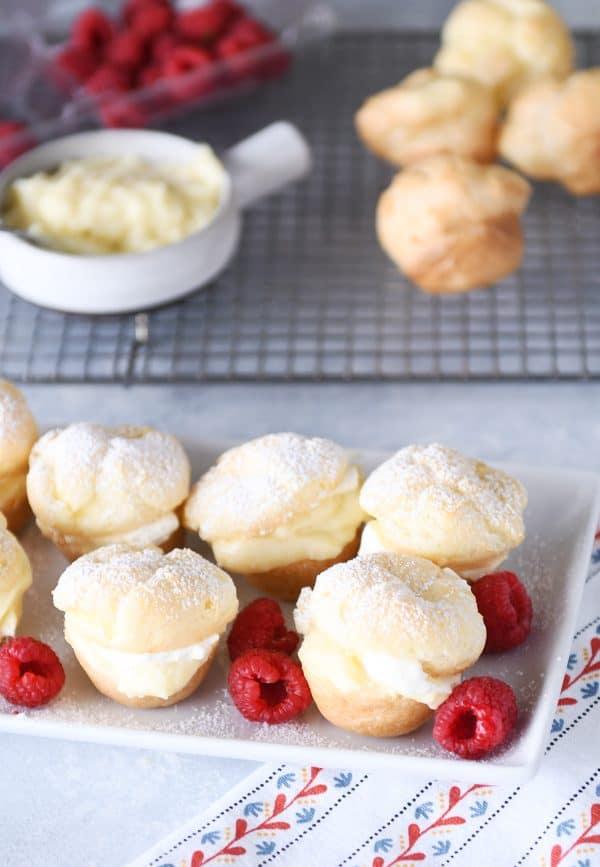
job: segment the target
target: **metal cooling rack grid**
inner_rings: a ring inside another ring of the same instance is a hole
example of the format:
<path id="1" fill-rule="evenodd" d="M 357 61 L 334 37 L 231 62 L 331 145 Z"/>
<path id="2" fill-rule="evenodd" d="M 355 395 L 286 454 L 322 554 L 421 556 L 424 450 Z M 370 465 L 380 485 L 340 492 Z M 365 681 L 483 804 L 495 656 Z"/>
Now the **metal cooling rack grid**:
<path id="1" fill-rule="evenodd" d="M 314 149 L 315 165 L 310 181 L 260 205 L 247 215 L 242 245 L 234 263 L 213 287 L 175 305 L 148 314 L 149 343 L 137 344 L 133 316 L 90 318 L 63 315 L 33 307 L 0 289 L 0 371 L 11 379 L 35 381 L 123 381 L 144 382 L 250 380 L 570 379 L 600 376 L 600 198 L 576 200 L 552 185 L 538 187 L 526 219 L 527 253 L 522 270 L 496 287 L 453 298 L 430 297 L 412 289 L 380 252 L 374 234 L 373 213 L 378 194 L 388 182 L 391 171 L 362 150 L 352 130 L 352 116 L 361 99 L 418 66 L 428 64 L 435 50 L 436 36 L 424 34 L 341 35 L 325 48 L 300 60 L 292 76 L 231 106 L 222 106 L 171 128 L 224 146 L 277 117 L 287 117 L 304 129 Z M 586 34 L 578 39 L 581 64 L 600 58 L 600 35 Z"/>

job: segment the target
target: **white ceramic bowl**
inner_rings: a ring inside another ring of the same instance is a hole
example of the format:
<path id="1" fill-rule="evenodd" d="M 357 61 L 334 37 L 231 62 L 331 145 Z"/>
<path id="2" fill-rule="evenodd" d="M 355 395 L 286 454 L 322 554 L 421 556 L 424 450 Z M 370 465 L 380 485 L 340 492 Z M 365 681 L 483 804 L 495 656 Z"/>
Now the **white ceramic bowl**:
<path id="1" fill-rule="evenodd" d="M 298 130 L 287 122 L 278 122 L 269 126 L 220 155 L 228 173 L 217 212 L 207 226 L 176 243 L 141 253 L 89 256 L 74 255 L 41 248 L 6 232 L 0 232 L 0 279 L 16 294 L 39 305 L 67 312 L 101 314 L 143 310 L 175 300 L 207 284 L 226 266 L 236 250 L 241 226 L 241 210 L 260 198 L 305 175 L 310 169 L 310 149 Z M 57 165 L 66 159 L 134 154 L 152 162 L 185 161 L 193 155 L 196 143 L 180 136 L 149 130 L 101 130 L 67 136 L 37 147 L 16 160 L 0 173 L 0 202 L 13 180 Z"/>

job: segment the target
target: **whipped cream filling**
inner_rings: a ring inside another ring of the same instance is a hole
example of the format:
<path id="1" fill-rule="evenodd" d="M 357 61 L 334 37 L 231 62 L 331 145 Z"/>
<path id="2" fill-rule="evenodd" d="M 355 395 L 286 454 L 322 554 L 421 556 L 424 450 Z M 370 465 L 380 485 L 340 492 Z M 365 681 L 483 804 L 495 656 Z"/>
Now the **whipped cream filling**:
<path id="1" fill-rule="evenodd" d="M 104 647 L 83 636 L 70 623 L 65 629 L 65 636 L 85 669 L 90 668 L 109 680 L 117 690 L 131 698 L 140 698 L 151 696 L 166 699 L 178 692 L 184 687 L 209 657 L 219 640 L 219 634 L 214 634 L 201 642 L 171 651 L 144 653 L 133 653 Z"/>
<path id="2" fill-rule="evenodd" d="M 345 546 L 353 539 L 359 526 L 366 517 L 357 500 L 362 476 L 356 466 L 350 466 L 337 486 L 317 503 L 309 512 L 294 516 L 271 533 L 254 537 L 230 539 L 213 539 L 211 543 L 216 560 L 222 567 L 237 572 L 261 572 L 296 562 L 303 559 L 324 560 L 337 557 Z"/>
<path id="3" fill-rule="evenodd" d="M 351 653 L 339 646 L 321 633 L 311 632 L 305 639 L 299 651 L 299 657 L 307 671 L 313 670 L 323 673 L 336 689 L 348 693 L 374 685 L 386 696 L 400 696 L 420 702 L 433 709 L 440 706 L 460 680 L 460 675 L 444 676 L 434 676 L 427 673 L 418 659 L 397 657 L 389 654 L 371 651 Z"/>
<path id="4" fill-rule="evenodd" d="M 22 614 L 22 600 L 23 592 L 19 592 L 14 598 L 10 598 L 2 603 L 0 600 L 0 636 L 14 636 L 20 619 Z"/>

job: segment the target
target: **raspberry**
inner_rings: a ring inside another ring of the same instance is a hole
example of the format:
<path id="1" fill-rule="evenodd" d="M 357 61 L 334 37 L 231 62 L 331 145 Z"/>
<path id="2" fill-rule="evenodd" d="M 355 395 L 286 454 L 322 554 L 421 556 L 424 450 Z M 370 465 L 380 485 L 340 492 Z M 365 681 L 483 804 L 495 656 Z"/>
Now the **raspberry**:
<path id="1" fill-rule="evenodd" d="M 117 94 L 112 98 L 102 100 L 99 111 L 100 117 L 104 126 L 111 128 L 130 128 L 143 127 L 147 121 L 147 113 L 127 94 L 121 96 Z"/>
<path id="2" fill-rule="evenodd" d="M 163 33 L 169 29 L 173 20 L 173 13 L 169 6 L 161 2 L 149 2 L 138 6 L 132 13 L 129 20 L 129 25 L 136 34 L 145 42 L 149 41 Z"/>
<path id="3" fill-rule="evenodd" d="M 131 70 L 135 70 L 142 66 L 144 61 L 145 51 L 144 42 L 138 34 L 132 31 L 122 31 L 116 35 L 107 47 L 106 52 L 106 58 L 108 63 L 122 69 Z"/>
<path id="4" fill-rule="evenodd" d="M 518 711 L 514 693 L 510 686 L 502 681 L 491 677 L 474 677 L 456 686 L 449 698 L 437 709 L 433 731 L 433 737 L 443 748 L 458 755 L 463 758 L 478 759 L 497 747 L 507 739 L 515 727 Z"/>
<path id="5" fill-rule="evenodd" d="M 93 53 L 101 53 L 113 37 L 114 29 L 112 22 L 102 10 L 95 8 L 90 8 L 78 15 L 73 24 L 71 32 L 71 41 L 74 46 Z"/>
<path id="6" fill-rule="evenodd" d="M 177 17 L 176 24 L 178 33 L 185 38 L 209 43 L 215 40 L 223 33 L 237 13 L 238 7 L 234 4 L 220 0 L 212 0 L 214 1 L 200 7 L 181 12 Z"/>
<path id="7" fill-rule="evenodd" d="M 173 33 L 167 32 L 159 35 L 153 41 L 150 49 L 152 58 L 159 63 L 161 63 L 165 61 L 178 44 L 180 44 L 180 40 Z"/>
<path id="8" fill-rule="evenodd" d="M 109 92 L 122 91 L 129 89 L 130 83 L 130 76 L 123 70 L 106 64 L 99 67 L 93 75 L 88 78 L 84 85 L 86 91 L 95 94 L 101 94 Z"/>
<path id="9" fill-rule="evenodd" d="M 309 687 L 299 665 L 284 654 L 261 649 L 248 651 L 234 661 L 228 675 L 228 687 L 235 705 L 242 715 L 250 721 L 277 724 L 289 721 L 304 711 L 309 705 L 312 699 Z"/>
<path id="10" fill-rule="evenodd" d="M 87 49 L 77 46 L 67 46 L 55 55 L 53 63 L 56 69 L 63 73 L 81 83 L 91 76 L 97 67 L 97 62 L 94 56 Z"/>
<path id="11" fill-rule="evenodd" d="M 32 638 L 24 637 L 22 638 L 9 638 L 0 647 L 0 693 L 11 703 L 28 707 L 34 707 L 45 704 L 58 694 L 64 685 L 65 677 L 64 670 L 58 657 L 49 646 Z"/>
<path id="12" fill-rule="evenodd" d="M 255 600 L 243 609 L 236 617 L 227 640 L 227 644 L 230 657 L 233 661 L 248 650 L 260 648 L 289 655 L 294 652 L 298 644 L 298 635 L 295 631 L 287 629 L 279 604 L 273 600 L 265 598 L 260 598 Z"/>
<path id="13" fill-rule="evenodd" d="M 178 44 L 163 63 L 164 78 L 170 79 L 170 89 L 176 99 L 182 102 L 186 102 L 207 94 L 213 90 L 216 83 L 215 65 L 212 56 L 202 48 L 183 44 Z"/>
<path id="14" fill-rule="evenodd" d="M 533 613 L 531 600 L 525 588 L 517 576 L 510 572 L 502 572 L 484 576 L 472 585 L 472 590 L 475 596 L 478 609 L 484 620 L 487 632 L 487 638 L 484 652 L 494 653 L 510 649 L 524 642 L 530 632 Z"/>
<path id="15" fill-rule="evenodd" d="M 138 12 L 144 8 L 159 5 L 165 7 L 170 11 L 172 11 L 169 0 L 126 0 L 122 7 L 122 17 L 124 22 L 128 25 L 131 23 L 132 19 Z"/>

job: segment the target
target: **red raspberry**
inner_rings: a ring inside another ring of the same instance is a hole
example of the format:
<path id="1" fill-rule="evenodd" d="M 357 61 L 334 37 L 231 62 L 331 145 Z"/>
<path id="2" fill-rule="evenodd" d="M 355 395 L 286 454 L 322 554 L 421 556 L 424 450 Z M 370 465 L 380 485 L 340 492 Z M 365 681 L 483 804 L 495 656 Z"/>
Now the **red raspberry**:
<path id="1" fill-rule="evenodd" d="M 170 32 L 165 32 L 156 37 L 152 43 L 150 51 L 153 60 L 159 63 L 165 62 L 174 49 L 181 43 L 177 36 Z"/>
<path id="2" fill-rule="evenodd" d="M 491 677 L 474 677 L 456 686 L 449 698 L 437 709 L 433 731 L 433 737 L 443 748 L 458 755 L 462 758 L 477 759 L 499 746 L 509 737 L 515 726 L 518 714 L 517 704 L 514 693 L 510 686 L 502 681 Z"/>
<path id="3" fill-rule="evenodd" d="M 312 699 L 309 687 L 299 665 L 294 662 L 286 655 L 262 649 L 248 651 L 234 661 L 228 675 L 228 687 L 233 700 L 237 708 L 244 717 L 250 721 L 276 724 L 288 721 L 302 713 L 309 705 Z"/>
<path id="4" fill-rule="evenodd" d="M 524 586 L 516 575 L 510 572 L 502 572 L 484 576 L 473 584 L 472 589 L 476 599 L 478 609 L 484 620 L 487 632 L 487 638 L 484 652 L 494 653 L 510 649 L 523 643 L 530 633 L 533 613 L 532 602 Z"/>
<path id="5" fill-rule="evenodd" d="M 294 652 L 298 644 L 298 635 L 295 631 L 287 629 L 280 606 L 273 600 L 265 598 L 260 598 L 255 600 L 243 609 L 235 619 L 227 640 L 227 644 L 230 657 L 233 661 L 248 650 L 260 648 L 289 655 Z"/>
<path id="6" fill-rule="evenodd" d="M 132 29 L 143 41 L 147 42 L 164 33 L 170 28 L 173 20 L 173 13 L 169 6 L 161 2 L 149 2 L 138 6 L 131 15 L 129 25 Z"/>
<path id="7" fill-rule="evenodd" d="M 67 46 L 55 55 L 54 60 L 54 65 L 57 70 L 80 83 L 84 81 L 92 75 L 97 67 L 97 61 L 95 56 L 86 49 L 78 46 Z"/>
<path id="8" fill-rule="evenodd" d="M 129 74 L 126 71 L 107 64 L 104 64 L 98 68 L 94 74 L 88 78 L 84 85 L 86 91 L 95 94 L 101 94 L 109 92 L 121 91 L 125 91 L 129 89 L 131 82 Z"/>
<path id="9" fill-rule="evenodd" d="M 116 35 L 107 47 L 106 52 L 106 59 L 108 63 L 122 69 L 133 70 L 140 68 L 143 64 L 145 56 L 145 47 L 142 38 L 136 33 L 132 31 L 122 31 Z"/>
<path id="10" fill-rule="evenodd" d="M 170 79 L 170 89 L 176 99 L 182 102 L 187 102 L 210 93 L 216 85 L 217 79 L 214 61 L 211 55 L 203 49 L 180 43 L 170 54 L 164 62 L 163 69 L 165 78 Z"/>
<path id="11" fill-rule="evenodd" d="M 172 11 L 171 5 L 169 0 L 126 0 L 122 7 L 122 18 L 125 23 L 129 25 L 134 15 L 142 9 L 151 6 L 160 5 Z"/>
<path id="12" fill-rule="evenodd" d="M 111 128 L 132 128 L 143 127 L 147 121 L 147 115 L 140 105 L 127 94 L 121 96 L 115 95 L 114 97 L 102 100 L 99 110 L 100 117 L 104 126 Z"/>
<path id="13" fill-rule="evenodd" d="M 113 24 L 102 10 L 93 7 L 84 11 L 75 19 L 71 31 L 71 40 L 72 44 L 84 50 L 97 54 L 102 52 L 105 47 L 112 39 L 114 32 Z"/>
<path id="14" fill-rule="evenodd" d="M 34 707 L 45 704 L 58 694 L 64 685 L 65 673 L 59 658 L 48 645 L 29 637 L 9 638 L 0 647 L 0 693 L 11 703 L 28 707 Z"/>
<path id="15" fill-rule="evenodd" d="M 210 43 L 219 37 L 225 30 L 238 13 L 238 6 L 225 0 L 212 0 L 214 1 L 200 7 L 181 12 L 176 18 L 176 27 L 179 34 L 187 39 Z"/>

